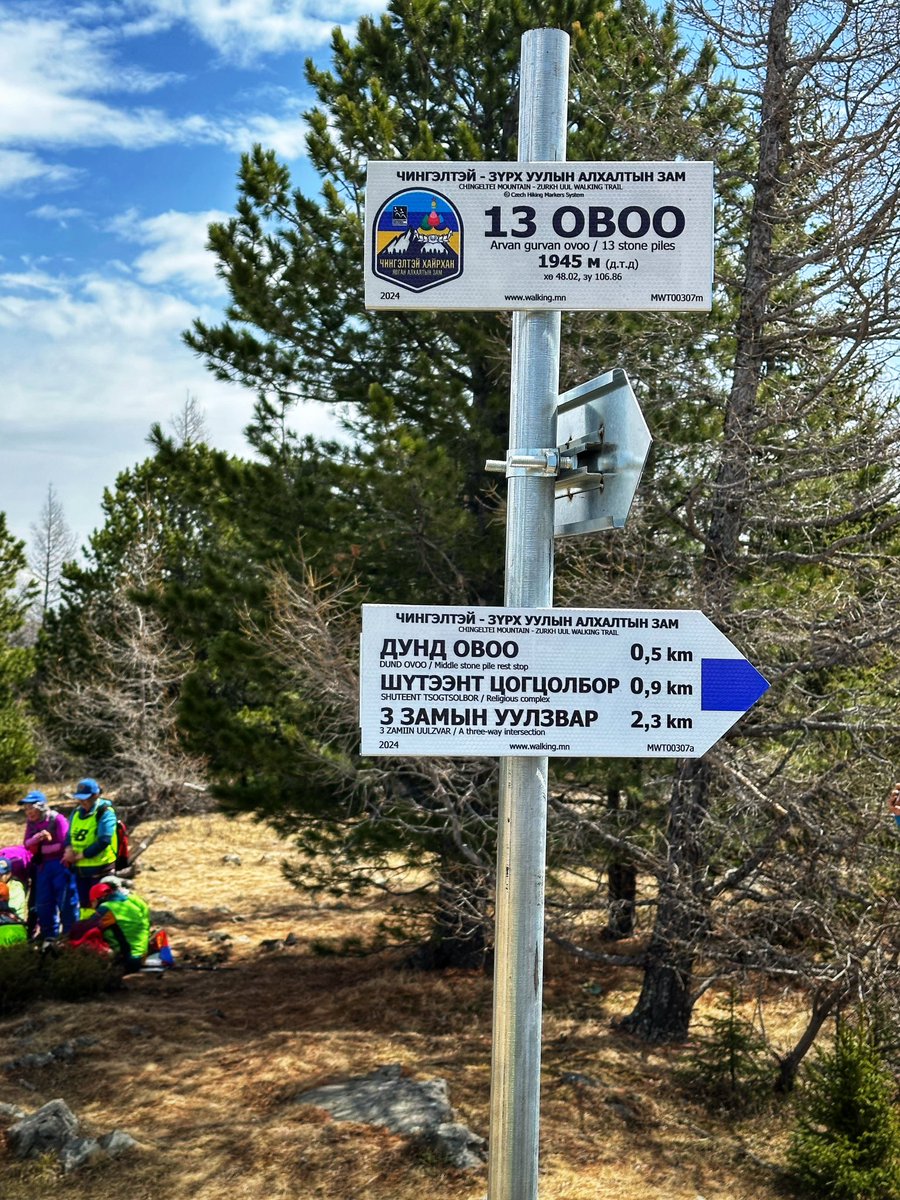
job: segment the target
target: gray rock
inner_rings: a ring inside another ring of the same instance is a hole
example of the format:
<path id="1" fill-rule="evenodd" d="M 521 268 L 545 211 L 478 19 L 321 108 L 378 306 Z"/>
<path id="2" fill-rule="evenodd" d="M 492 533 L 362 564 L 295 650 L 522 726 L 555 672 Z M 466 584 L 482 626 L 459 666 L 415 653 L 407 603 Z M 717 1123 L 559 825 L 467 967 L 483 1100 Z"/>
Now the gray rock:
<path id="1" fill-rule="evenodd" d="M 403 1076 L 401 1065 L 394 1064 L 380 1068 L 368 1076 L 357 1077 L 302 1093 L 295 1098 L 297 1102 L 327 1109 L 337 1120 L 384 1126 L 399 1134 L 418 1134 L 453 1120 L 453 1112 L 449 1102 L 447 1084 L 442 1078 L 419 1082 Z"/>
<path id="2" fill-rule="evenodd" d="M 153 927 L 164 926 L 184 925 L 186 923 L 174 913 L 169 910 L 163 909 L 156 910 L 152 909 L 150 915 L 151 923 Z"/>
<path id="3" fill-rule="evenodd" d="M 27 1116 L 25 1111 L 12 1104 L 0 1102 L 0 1121 L 19 1121 Z"/>
<path id="4" fill-rule="evenodd" d="M 426 1136 L 435 1152 L 450 1165 L 465 1170 L 481 1168 L 487 1160 L 487 1141 L 460 1123 L 451 1122 L 440 1125 Z"/>
<path id="5" fill-rule="evenodd" d="M 3 1068 L 7 1070 L 22 1069 L 36 1069 L 48 1066 L 55 1062 L 74 1060 L 78 1050 L 96 1044 L 97 1038 L 93 1036 L 80 1036 L 57 1045 L 44 1052 L 34 1052 L 22 1055 L 3 1064 Z"/>
<path id="6" fill-rule="evenodd" d="M 139 1143 L 130 1135 L 123 1130 L 115 1129 L 99 1138 L 99 1146 L 112 1158 L 117 1158 L 137 1148 Z"/>
<path id="7" fill-rule="evenodd" d="M 53 1053 L 49 1051 L 41 1053 L 32 1053 L 24 1055 L 10 1061 L 5 1065 L 6 1069 L 35 1069 L 42 1068 L 49 1065 L 55 1061 Z"/>
<path id="8" fill-rule="evenodd" d="M 60 1151 L 59 1160 L 64 1172 L 69 1172 L 91 1164 L 103 1156 L 103 1151 L 98 1141 L 92 1138 L 72 1137 L 65 1144 Z"/>
<path id="9" fill-rule="evenodd" d="M 11 1105 L 0 1106 L 0 1114 L 17 1115 L 19 1119 L 7 1132 L 7 1140 L 10 1151 L 18 1158 L 30 1158 L 49 1153 L 55 1153 L 62 1168 L 67 1173 L 85 1167 L 103 1158 L 117 1158 L 131 1151 L 138 1146 L 136 1140 L 122 1130 L 115 1129 L 99 1138 L 86 1137 L 79 1134 L 77 1118 L 60 1098 L 50 1102 L 29 1117 Z"/>
<path id="10" fill-rule="evenodd" d="M 298 1103 L 314 1105 L 330 1112 L 335 1120 L 385 1126 L 394 1132 L 410 1136 L 421 1146 L 426 1147 L 450 1165 L 467 1170 L 481 1168 L 487 1157 L 487 1142 L 454 1119 L 446 1081 L 441 1078 L 417 1081 L 405 1076 L 399 1064 L 382 1067 L 368 1075 L 325 1086 L 302 1093 L 295 1098 Z"/>
<path id="11" fill-rule="evenodd" d="M 7 1133 L 7 1139 L 10 1150 L 16 1157 L 23 1158 L 35 1157 L 48 1152 L 60 1153 L 65 1145 L 77 1134 L 78 1120 L 61 1098 L 47 1103 L 30 1116 L 26 1116 L 11 1126 Z"/>

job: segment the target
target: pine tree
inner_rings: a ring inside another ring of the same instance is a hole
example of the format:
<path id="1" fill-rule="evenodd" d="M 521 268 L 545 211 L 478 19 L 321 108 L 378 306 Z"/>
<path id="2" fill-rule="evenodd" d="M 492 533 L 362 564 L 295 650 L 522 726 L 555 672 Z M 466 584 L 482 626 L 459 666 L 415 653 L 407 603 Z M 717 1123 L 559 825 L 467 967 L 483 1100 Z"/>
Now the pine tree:
<path id="1" fill-rule="evenodd" d="M 46 618 L 38 644 L 34 702 L 58 761 L 91 762 L 93 772 L 128 793 L 128 801 L 158 811 L 184 800 L 184 787 L 198 782 L 200 763 L 183 748 L 175 719 L 182 677 L 202 649 L 173 627 L 153 605 L 165 588 L 199 590 L 203 582 L 200 565 L 205 553 L 229 535 L 230 500 L 220 484 L 238 469 L 228 457 L 196 441 L 177 447 L 156 429 L 150 435 L 158 453 L 118 476 L 115 487 L 103 493 L 104 524 L 87 541 L 83 563 L 69 563 L 63 571 L 62 604 Z"/>
<path id="2" fill-rule="evenodd" d="M 751 1021 L 743 1017 L 738 1007 L 739 996 L 736 988 L 731 988 L 726 998 L 718 1004 L 715 1012 L 706 1018 L 703 1029 L 678 1074 L 692 1096 L 700 1098 L 710 1109 L 726 1109 L 735 1113 L 745 1114 L 761 1106 L 766 1096 L 772 1096 L 770 1057 L 764 1038 Z"/>
<path id="3" fill-rule="evenodd" d="M 24 698 L 26 686 L 33 667 L 33 656 L 31 650 L 14 644 L 15 634 L 24 627 L 27 612 L 37 593 L 33 585 L 22 589 L 19 585 L 19 576 L 27 568 L 24 544 L 9 533 L 4 512 L 0 514 L 0 797 L 10 799 L 23 784 L 34 765 L 35 751 L 30 720 Z"/>
<path id="4" fill-rule="evenodd" d="M 365 168 L 368 159 L 515 159 L 519 43 L 523 30 L 545 24 L 566 28 L 572 35 L 573 87 L 569 157 L 588 159 L 671 152 L 702 157 L 729 138 L 737 107 L 730 91 L 710 82 L 712 51 L 704 45 L 693 61 L 680 43 L 671 5 L 659 16 L 641 4 L 563 0 L 524 7 L 516 0 L 448 4 L 446 0 L 396 0 L 378 21 L 362 18 L 352 45 L 336 30 L 332 71 L 306 67 L 319 102 L 310 112 L 309 160 L 322 179 L 321 197 L 310 197 L 292 187 L 288 168 L 259 145 L 241 159 L 237 216 L 210 228 L 210 245 L 231 295 L 226 322 L 215 328 L 197 320 L 186 339 L 220 378 L 242 382 L 259 394 L 250 436 L 256 449 L 288 450 L 290 409 L 309 400 L 341 405 L 381 494 L 399 470 L 433 481 L 406 522 L 421 548 L 438 547 L 450 567 L 451 593 L 429 591 L 433 600 L 494 604 L 502 598 L 502 491 L 484 471 L 484 459 L 506 452 L 509 396 L 509 320 L 507 314 L 372 313 L 363 308 L 362 259 Z M 699 322 L 656 320 L 657 338 L 632 318 L 609 315 L 602 322 L 579 326 L 567 340 L 566 371 L 598 370 L 618 361 L 626 344 L 654 381 L 682 374 L 687 360 L 700 369 Z M 627 118 L 633 95 L 641 96 L 656 142 Z M 387 521 L 385 533 L 394 548 L 405 543 L 403 523 L 397 537 Z"/>
<path id="5" fill-rule="evenodd" d="M 896 1107 L 896 1083 L 881 1058 L 864 1012 L 854 1020 L 840 1020 L 831 1051 L 822 1051 L 807 1071 L 807 1080 L 799 1099 L 797 1124 L 789 1148 L 789 1163 L 800 1185 L 810 1197 L 834 1200 L 896 1200 L 900 1195 L 900 1119 Z"/>

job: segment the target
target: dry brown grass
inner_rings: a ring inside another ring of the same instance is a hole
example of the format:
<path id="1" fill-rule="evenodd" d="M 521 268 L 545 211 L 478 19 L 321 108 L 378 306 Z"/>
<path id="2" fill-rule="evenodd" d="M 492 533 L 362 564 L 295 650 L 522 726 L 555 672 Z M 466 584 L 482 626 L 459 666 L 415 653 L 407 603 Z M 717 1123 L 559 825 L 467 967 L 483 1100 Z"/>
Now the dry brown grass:
<path id="1" fill-rule="evenodd" d="M 283 882 L 278 865 L 292 853 L 270 830 L 246 819 L 182 818 L 146 852 L 139 888 L 154 910 L 167 910 L 180 919 L 168 925 L 180 962 L 207 960 L 220 944 L 209 935 L 228 934 L 230 956 L 220 971 L 180 970 L 128 978 L 123 991 L 78 1005 L 48 1004 L 28 1013 L 0 1020 L 0 1065 L 25 1052 L 46 1050 L 74 1036 L 96 1035 L 99 1042 L 72 1061 L 41 1069 L 5 1071 L 3 1099 L 31 1111 L 54 1097 L 64 1098 L 91 1134 L 121 1127 L 141 1142 L 142 1153 L 61 1178 L 50 1161 L 19 1163 L 0 1155 L 0 1199 L 9 1200 L 79 1199 L 254 1200 L 484 1200 L 487 1174 L 452 1171 L 412 1151 L 405 1140 L 382 1129 L 334 1122 L 325 1112 L 293 1103 L 295 1094 L 319 1083 L 400 1061 L 416 1077 L 444 1076 L 461 1121 L 488 1135 L 491 1017 L 491 981 L 475 973 L 414 974 L 399 970 L 397 952 L 383 951 L 362 957 L 320 957 L 311 948 L 315 939 L 340 939 L 373 931 L 379 912 L 376 901 L 337 908 L 310 906 Z M 611 1021 L 632 1008 L 640 980 L 635 973 L 587 966 L 551 951 L 547 959 L 544 1021 L 541 1200 L 772 1200 L 785 1195 L 776 1174 L 755 1160 L 780 1161 L 782 1118 L 770 1113 L 736 1126 L 683 1097 L 670 1074 L 683 1050 L 645 1047 L 617 1032 Z M 766 1019 L 787 1037 L 797 1006 L 772 998 Z M 15 842 L 20 824 L 15 816 L 0 818 L 0 845 Z M 294 932 L 298 944 L 275 952 L 262 951 L 260 942 Z M 578 1090 L 560 1077 L 578 1071 L 599 1085 Z M 222 862 L 227 853 L 240 853 L 242 866 Z"/>

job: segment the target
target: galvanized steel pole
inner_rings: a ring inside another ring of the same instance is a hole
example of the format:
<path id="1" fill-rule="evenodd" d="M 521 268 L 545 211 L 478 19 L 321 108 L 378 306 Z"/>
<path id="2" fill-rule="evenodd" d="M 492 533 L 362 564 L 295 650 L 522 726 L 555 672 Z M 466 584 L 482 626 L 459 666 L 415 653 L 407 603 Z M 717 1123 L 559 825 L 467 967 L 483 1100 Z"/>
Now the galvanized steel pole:
<path id="1" fill-rule="evenodd" d="M 507 757 L 501 759 L 498 838 L 489 1179 L 489 1200 L 537 1200 L 541 1043 L 541 1026 L 548 757 Z M 510 421 L 510 457 L 555 447 L 555 414 L 559 375 L 560 313 L 515 312 L 513 316 Z M 554 479 L 529 466 L 508 466 L 505 603 L 507 607 L 552 607 L 553 585 Z M 561 29 L 536 29 L 523 34 L 521 48 L 519 123 L 519 161 L 564 161 L 566 149 L 569 38 Z"/>

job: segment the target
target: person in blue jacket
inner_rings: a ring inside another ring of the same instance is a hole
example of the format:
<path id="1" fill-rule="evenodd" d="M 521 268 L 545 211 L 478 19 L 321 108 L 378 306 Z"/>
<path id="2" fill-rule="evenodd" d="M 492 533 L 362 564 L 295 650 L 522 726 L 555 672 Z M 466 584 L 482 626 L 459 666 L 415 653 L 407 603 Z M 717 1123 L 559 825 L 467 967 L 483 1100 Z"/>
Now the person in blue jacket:
<path id="1" fill-rule="evenodd" d="M 79 802 L 71 816 L 63 860 L 74 872 L 81 909 L 90 908 L 90 889 L 97 883 L 112 872 L 116 857 L 116 815 L 111 803 L 101 798 L 102 789 L 94 778 L 81 779 L 71 797 Z"/>
<path id="2" fill-rule="evenodd" d="M 894 817 L 899 828 L 900 826 L 900 782 L 894 785 L 889 797 L 889 807 L 890 811 Z"/>

